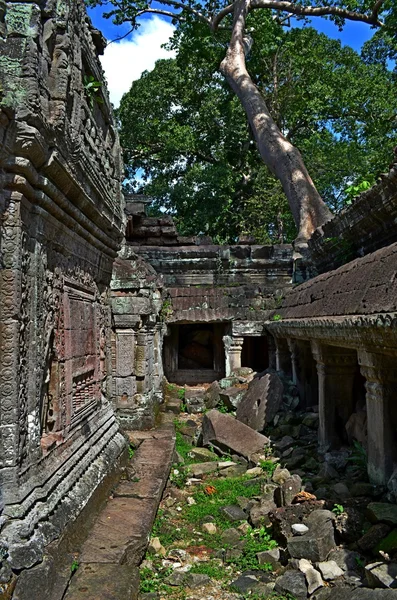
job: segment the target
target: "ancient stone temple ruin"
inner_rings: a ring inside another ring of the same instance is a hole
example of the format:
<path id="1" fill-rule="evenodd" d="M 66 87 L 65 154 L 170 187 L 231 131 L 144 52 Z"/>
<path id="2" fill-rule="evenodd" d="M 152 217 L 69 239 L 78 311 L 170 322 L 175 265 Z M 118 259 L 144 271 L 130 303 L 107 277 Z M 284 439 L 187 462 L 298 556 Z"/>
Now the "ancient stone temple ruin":
<path id="1" fill-rule="evenodd" d="M 295 256 L 292 246 L 244 244 L 216 246 L 206 237 L 179 237 L 170 216 L 147 217 L 147 198 L 121 195 L 123 172 L 118 135 L 98 57 L 103 51 L 105 41 L 86 16 L 83 0 L 0 1 L 0 595 L 3 600 L 75 600 L 73 585 L 69 589 L 71 552 L 79 550 L 93 525 L 89 515 L 97 515 L 127 460 L 130 431 L 142 432 L 136 471 L 142 479 L 149 470 L 159 482 L 155 492 L 118 492 L 130 514 L 150 504 L 144 526 L 127 539 L 121 553 L 101 558 L 105 546 L 92 544 L 82 555 L 103 587 L 130 577 L 128 567 L 136 567 L 144 555 L 151 527 L 171 465 L 174 443 L 172 420 L 152 435 L 164 402 L 164 377 L 172 384 L 199 386 L 234 377 L 244 367 L 255 372 L 278 373 L 292 381 L 296 390 L 295 408 L 319 414 L 318 441 L 320 451 L 332 451 L 357 441 L 367 449 L 369 483 L 381 486 L 393 501 L 397 499 L 397 316 L 397 162 L 381 181 L 313 235 L 305 258 Z M 137 598 L 136 581 L 127 585 L 131 598 Z M 94 91 L 87 85 L 92 78 L 102 84 Z M 94 571 L 98 562 L 105 570 Z"/>

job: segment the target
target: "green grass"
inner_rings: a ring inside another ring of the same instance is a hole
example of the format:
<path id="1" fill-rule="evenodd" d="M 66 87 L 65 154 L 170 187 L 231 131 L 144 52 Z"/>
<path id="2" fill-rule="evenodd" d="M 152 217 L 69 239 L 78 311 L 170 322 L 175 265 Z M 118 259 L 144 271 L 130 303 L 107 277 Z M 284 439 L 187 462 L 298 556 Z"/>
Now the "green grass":
<path id="1" fill-rule="evenodd" d="M 257 558 L 257 553 L 277 547 L 276 541 L 272 540 L 270 534 L 263 528 L 248 533 L 245 537 L 246 544 L 240 557 L 228 560 L 227 562 L 235 565 L 238 569 L 243 571 L 252 569 L 255 570 L 257 569 L 267 571 L 273 570 L 270 564 L 259 565 Z"/>
<path id="2" fill-rule="evenodd" d="M 223 514 L 220 510 L 223 506 L 231 504 L 237 504 L 237 497 L 242 496 L 248 498 L 255 496 L 260 495 L 260 482 L 256 482 L 251 485 L 244 485 L 248 480 L 246 476 L 232 478 L 221 478 L 208 480 L 192 495 L 196 502 L 194 505 L 185 507 L 184 515 L 188 521 L 194 524 L 200 524 L 205 516 L 212 515 L 215 519 L 216 525 L 222 529 L 224 529 L 232 526 L 229 520 Z M 216 490 L 216 494 L 210 495 L 205 494 L 205 487 L 209 485 L 214 486 Z"/>
<path id="3" fill-rule="evenodd" d="M 192 450 L 193 446 L 187 442 L 180 431 L 176 430 L 176 451 L 181 455 L 187 465 L 191 460 L 188 455 L 191 450 Z"/>
<path id="4" fill-rule="evenodd" d="M 197 563 L 193 565 L 189 572 L 193 574 L 204 574 L 209 576 L 210 578 L 220 580 L 225 578 L 225 567 L 209 562 L 200 562 L 202 563 Z"/>

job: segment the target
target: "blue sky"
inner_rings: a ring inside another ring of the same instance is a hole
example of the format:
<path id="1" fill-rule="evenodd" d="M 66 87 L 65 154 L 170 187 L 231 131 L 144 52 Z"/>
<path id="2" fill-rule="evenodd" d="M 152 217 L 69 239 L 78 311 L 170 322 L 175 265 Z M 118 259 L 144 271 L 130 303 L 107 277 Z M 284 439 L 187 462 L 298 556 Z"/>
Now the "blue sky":
<path id="1" fill-rule="evenodd" d="M 112 102 L 117 106 L 123 94 L 129 90 L 133 80 L 138 79 L 144 70 L 151 70 L 154 66 L 156 59 L 172 55 L 161 48 L 172 33 L 173 28 L 169 21 L 158 16 L 152 16 L 142 19 L 140 28 L 121 42 L 114 42 L 107 47 L 102 62 L 108 82 L 109 91 Z M 367 24 L 356 22 L 347 22 L 342 32 L 329 20 L 319 18 L 313 20 L 312 24 L 317 30 L 326 34 L 332 38 L 340 39 L 344 45 L 348 45 L 359 51 L 364 43 L 373 36 L 373 30 Z M 110 19 L 102 18 L 103 8 L 98 7 L 87 10 L 95 26 L 100 29 L 108 40 L 112 40 L 123 35 L 129 31 L 128 25 L 114 26 Z"/>

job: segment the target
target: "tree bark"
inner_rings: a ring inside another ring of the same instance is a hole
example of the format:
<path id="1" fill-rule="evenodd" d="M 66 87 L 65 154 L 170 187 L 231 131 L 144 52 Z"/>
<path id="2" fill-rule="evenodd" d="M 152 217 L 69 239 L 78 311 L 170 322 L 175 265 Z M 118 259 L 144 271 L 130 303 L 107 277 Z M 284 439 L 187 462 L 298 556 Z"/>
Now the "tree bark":
<path id="1" fill-rule="evenodd" d="M 305 244 L 315 229 L 323 224 L 332 217 L 332 213 L 321 198 L 306 168 L 299 150 L 292 145 L 283 135 L 272 118 L 263 97 L 251 78 L 246 68 L 244 42 L 245 24 L 250 5 L 250 0 L 236 0 L 232 37 L 225 57 L 220 66 L 221 71 L 238 97 L 246 113 L 256 140 L 259 151 L 264 162 L 281 183 L 288 200 L 293 217 L 298 230 L 296 245 Z"/>

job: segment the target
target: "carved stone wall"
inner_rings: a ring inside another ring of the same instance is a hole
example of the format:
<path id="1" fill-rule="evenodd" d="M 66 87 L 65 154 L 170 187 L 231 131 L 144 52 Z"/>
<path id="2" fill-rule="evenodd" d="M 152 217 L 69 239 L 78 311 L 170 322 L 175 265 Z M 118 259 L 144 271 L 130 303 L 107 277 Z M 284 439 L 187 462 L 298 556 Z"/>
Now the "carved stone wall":
<path id="1" fill-rule="evenodd" d="M 0 581 L 40 562 L 45 546 L 60 535 L 67 523 L 77 515 L 116 461 L 124 446 L 109 400 L 112 388 L 111 367 L 111 318 L 108 294 L 113 262 L 120 246 L 124 230 L 124 216 L 120 182 L 122 173 L 119 142 L 98 56 L 104 46 L 100 33 L 93 29 L 86 14 L 83 0 L 0 3 L 0 384 Z M 87 82 L 90 76 L 103 83 L 96 95 L 89 94 Z"/>
<path id="2" fill-rule="evenodd" d="M 163 368 L 162 349 L 165 326 L 161 311 L 163 303 L 162 297 L 163 283 L 152 267 L 140 258 L 126 245 L 115 263 L 111 285 L 112 290 L 111 299 L 114 328 L 112 345 L 113 361 L 113 388 L 112 395 L 118 419 L 121 425 L 128 429 L 143 429 L 153 427 L 158 407 L 162 400 Z"/>

